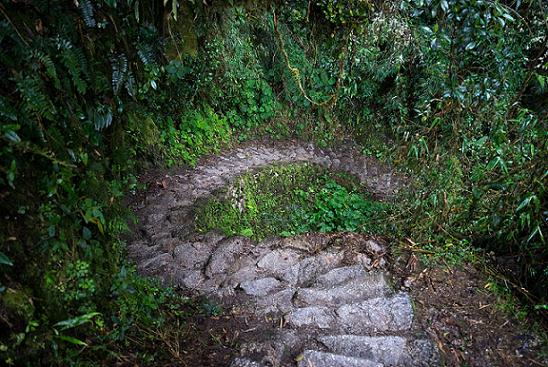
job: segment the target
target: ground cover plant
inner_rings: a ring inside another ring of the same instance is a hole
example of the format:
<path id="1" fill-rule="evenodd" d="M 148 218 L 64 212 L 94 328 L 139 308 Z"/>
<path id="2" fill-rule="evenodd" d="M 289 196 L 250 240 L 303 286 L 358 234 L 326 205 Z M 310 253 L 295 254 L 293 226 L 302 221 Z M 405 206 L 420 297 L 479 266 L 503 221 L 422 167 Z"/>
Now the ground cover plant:
<path id="1" fill-rule="evenodd" d="M 137 175 L 151 167 L 193 166 L 204 155 L 253 138 L 313 140 L 319 146 L 343 144 L 352 139 L 365 153 L 386 161 L 414 177 L 414 188 L 386 213 L 391 235 L 419 251 L 457 259 L 487 258 L 499 282 L 493 289 L 505 288 L 532 320 L 544 320 L 548 311 L 548 247 L 546 243 L 546 167 L 548 106 L 547 7 L 543 0 L 404 0 L 399 2 L 314 0 L 244 1 L 18 1 L 0 0 L 0 278 L 0 362 L 10 365 L 82 365 L 160 363 L 174 356 L 185 322 L 197 315 L 212 314 L 197 301 L 191 301 L 138 275 L 126 258 L 123 239 L 133 218 L 124 198 L 143 189 Z M 212 200 L 202 214 L 203 229 L 219 226 L 225 231 L 258 237 L 314 231 L 356 230 L 381 231 L 373 219 L 385 208 L 363 196 L 351 181 L 293 166 L 278 177 L 296 177 L 280 185 L 303 210 L 292 216 L 269 217 L 269 210 L 288 212 L 286 204 L 268 193 L 261 176 L 246 175 L 241 189 L 262 207 L 249 207 L 239 217 L 230 201 Z M 298 177 L 316 177 L 303 187 Z M 167 348 L 150 348 L 155 342 Z"/>
<path id="2" fill-rule="evenodd" d="M 345 174 L 331 174 L 320 168 L 308 164 L 275 166 L 245 174 L 226 192 L 203 203 L 197 214 L 197 226 L 199 231 L 204 232 L 220 228 L 226 235 L 244 235 L 259 241 L 271 236 L 291 236 L 311 232 L 341 232 L 352 231 L 370 233 L 381 232 L 391 205 L 374 200 L 359 184 L 356 179 Z"/>

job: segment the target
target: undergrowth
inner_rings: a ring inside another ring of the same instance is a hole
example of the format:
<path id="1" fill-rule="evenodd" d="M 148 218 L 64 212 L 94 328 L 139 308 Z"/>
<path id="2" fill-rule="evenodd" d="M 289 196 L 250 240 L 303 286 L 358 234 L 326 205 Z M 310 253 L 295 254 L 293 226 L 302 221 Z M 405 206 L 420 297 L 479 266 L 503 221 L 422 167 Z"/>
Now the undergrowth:
<path id="1" fill-rule="evenodd" d="M 225 192 L 210 199 L 201 205 L 197 214 L 197 230 L 204 232 L 218 228 L 228 235 L 244 235 L 260 241 L 270 236 L 290 236 L 310 232 L 330 232 L 353 231 L 377 233 L 382 229 L 386 213 L 391 209 L 388 204 L 373 200 L 369 194 L 362 189 L 356 179 L 344 174 L 329 173 L 315 166 L 307 164 L 273 166 L 243 175 Z"/>
<path id="2" fill-rule="evenodd" d="M 515 295 L 525 288 L 532 297 L 522 297 L 533 314 L 546 315 L 548 276 L 546 234 L 547 71 L 545 2 L 538 0 L 508 2 L 451 0 L 385 2 L 381 1 L 183 1 L 0 1 L 0 244 L 0 361 L 9 365 L 47 365 L 140 364 L 164 357 L 167 349 L 179 354 L 177 325 L 186 318 L 173 310 L 188 301 L 138 276 L 127 260 L 122 239 L 131 219 L 123 198 L 138 188 L 138 172 L 152 166 L 194 165 L 201 155 L 212 153 L 232 143 L 258 137 L 304 139 L 322 146 L 353 138 L 362 144 L 364 153 L 391 162 L 415 177 L 415 189 L 392 210 L 370 200 L 355 186 L 337 177 L 307 171 L 279 174 L 287 179 L 278 183 L 299 207 L 292 208 L 267 190 L 278 188 L 250 174 L 239 187 L 243 201 L 220 200 L 209 203 L 202 217 L 203 230 L 217 225 L 226 231 L 261 238 L 268 235 L 337 230 L 381 231 L 414 241 L 417 247 L 447 261 L 472 260 L 485 251 L 506 262 L 499 270 L 512 275 Z M 172 347 L 155 351 L 149 346 L 167 341 Z M 386 209 L 387 220 L 375 220 Z"/>

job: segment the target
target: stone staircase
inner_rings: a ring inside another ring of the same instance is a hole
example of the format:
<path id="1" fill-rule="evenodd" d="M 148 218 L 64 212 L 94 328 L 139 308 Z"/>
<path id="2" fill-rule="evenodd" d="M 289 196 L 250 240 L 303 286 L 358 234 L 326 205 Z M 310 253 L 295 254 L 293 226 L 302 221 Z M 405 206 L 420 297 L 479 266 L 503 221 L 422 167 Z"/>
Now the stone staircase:
<path id="1" fill-rule="evenodd" d="M 209 252 L 210 256 L 202 256 L 188 268 L 188 257 L 181 257 L 174 283 L 186 289 L 193 289 L 225 305 L 239 309 L 240 316 L 253 321 L 260 331 L 254 334 L 251 341 L 242 345 L 240 356 L 233 361 L 231 367 L 256 366 L 305 366 L 309 367 L 364 366 L 437 366 L 437 354 L 432 344 L 413 327 L 413 311 L 411 301 L 406 293 L 393 291 L 385 274 L 374 266 L 382 267 L 384 248 L 379 242 L 356 235 L 304 236 L 286 239 L 273 239 L 257 244 L 243 237 L 223 238 L 215 234 L 209 234 L 193 244 L 182 244 L 180 248 L 199 247 L 201 253 Z M 260 320 L 281 320 L 273 323 Z M 346 237 L 352 237 L 347 243 Z"/>
<path id="2" fill-rule="evenodd" d="M 230 183 L 247 170 L 275 163 L 309 162 L 356 175 L 364 185 L 379 197 L 390 197 L 405 181 L 377 162 L 352 151 L 321 150 L 309 145 L 290 143 L 280 146 L 250 145 L 203 162 L 194 170 L 185 170 L 160 178 L 158 187 L 149 191 L 143 201 L 134 208 L 140 220 L 128 245 L 129 254 L 136 262 L 140 273 L 158 278 L 167 284 L 208 297 L 220 303 L 252 327 L 241 331 L 242 343 L 239 356 L 233 360 L 231 367 L 257 366 L 344 367 L 357 366 L 434 366 L 438 364 L 437 352 L 433 345 L 413 324 L 413 308 L 408 294 L 392 290 L 388 276 L 384 273 L 386 248 L 379 241 L 356 234 L 331 234 L 303 236 L 283 239 L 275 238 L 256 243 L 244 237 L 225 237 L 215 231 L 201 236 L 194 233 L 194 213 L 196 204 Z"/>

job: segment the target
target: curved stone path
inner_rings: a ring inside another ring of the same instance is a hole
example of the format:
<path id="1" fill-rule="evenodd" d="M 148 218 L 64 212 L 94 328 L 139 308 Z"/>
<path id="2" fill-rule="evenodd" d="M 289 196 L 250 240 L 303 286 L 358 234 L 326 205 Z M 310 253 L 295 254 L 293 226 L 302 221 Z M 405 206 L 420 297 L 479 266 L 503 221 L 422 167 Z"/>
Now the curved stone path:
<path id="1" fill-rule="evenodd" d="M 233 360 L 231 367 L 288 366 L 311 367 L 396 366 L 437 366 L 437 352 L 431 343 L 414 327 L 412 304 L 407 294 L 393 291 L 387 276 L 382 270 L 386 264 L 384 257 L 386 250 L 382 242 L 356 234 L 309 235 L 283 239 L 275 238 L 256 243 L 247 238 L 238 236 L 227 238 L 215 231 L 200 236 L 193 231 L 196 204 L 225 187 L 246 171 L 276 163 L 309 162 L 334 170 L 345 171 L 357 176 L 364 186 L 380 198 L 391 197 L 406 181 L 375 160 L 364 157 L 350 148 L 345 151 L 320 149 L 297 143 L 288 143 L 274 147 L 260 144 L 245 146 L 202 162 L 197 168 L 163 177 L 156 189 L 150 190 L 136 211 L 140 221 L 128 248 L 141 273 L 159 278 L 165 283 L 209 297 L 224 305 L 250 326 L 241 331 L 243 343 L 238 357 Z"/>

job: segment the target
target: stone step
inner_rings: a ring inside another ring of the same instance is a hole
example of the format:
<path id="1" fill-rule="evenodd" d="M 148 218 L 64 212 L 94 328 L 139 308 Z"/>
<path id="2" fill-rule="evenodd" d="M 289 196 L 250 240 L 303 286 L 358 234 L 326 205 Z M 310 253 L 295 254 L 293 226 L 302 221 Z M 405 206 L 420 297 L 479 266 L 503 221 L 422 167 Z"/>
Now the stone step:
<path id="1" fill-rule="evenodd" d="M 371 336 L 349 335 L 330 335 L 317 338 L 331 352 L 353 357 L 363 358 L 382 363 L 388 366 L 403 366 L 405 361 L 408 357 L 406 348 L 407 344 L 406 338 L 398 336 Z"/>
<path id="2" fill-rule="evenodd" d="M 241 254 L 247 252 L 252 245 L 251 239 L 239 236 L 235 236 L 220 241 L 206 264 L 204 273 L 209 278 L 216 277 L 220 279 L 216 283 L 220 284 L 227 273 L 232 272 L 239 267 L 238 265 L 238 261 L 241 256 Z"/>
<path id="3" fill-rule="evenodd" d="M 330 286 L 326 285 L 307 288 L 302 288 L 297 291 L 294 301 L 295 304 L 302 307 L 314 305 L 327 306 L 335 306 L 362 301 L 370 298 L 382 296 L 390 293 L 390 288 L 383 274 L 379 273 L 363 274 L 356 278 L 352 278 L 341 284 Z"/>
<path id="4" fill-rule="evenodd" d="M 436 365 L 437 357 L 434 346 L 427 339 L 416 339 L 410 340 L 400 336 L 373 336 L 351 335 L 331 335 L 329 336 L 318 337 L 318 341 L 320 342 L 331 352 L 353 357 L 363 358 L 381 363 L 386 366 L 429 366 Z"/>
<path id="5" fill-rule="evenodd" d="M 372 298 L 358 303 L 353 303 L 345 304 L 339 307 L 317 306 L 312 306 L 294 309 L 285 315 L 284 320 L 291 328 L 300 328 L 304 327 L 324 329 L 342 330 L 353 333 L 388 331 L 400 331 L 410 329 L 412 320 L 412 307 L 407 294 L 399 293 L 389 297 Z"/>
<path id="6" fill-rule="evenodd" d="M 350 266 L 339 267 L 331 270 L 326 273 L 319 275 L 316 279 L 315 284 L 321 286 L 334 286 L 339 285 L 352 279 L 358 278 L 364 276 L 368 274 L 367 270 L 361 265 L 354 265 Z"/>
<path id="7" fill-rule="evenodd" d="M 298 357 L 298 367 L 383 367 L 382 364 L 362 358 L 350 357 L 342 355 L 312 350 L 306 350 L 302 355 Z"/>
<path id="8" fill-rule="evenodd" d="M 359 333 L 365 331 L 375 332 L 394 331 L 401 331 L 410 329 L 413 317 L 413 309 L 408 294 L 404 293 L 399 293 L 389 297 L 374 298 L 358 303 L 343 305 L 336 310 L 337 321 L 345 327 L 343 328 L 354 333 Z"/>

